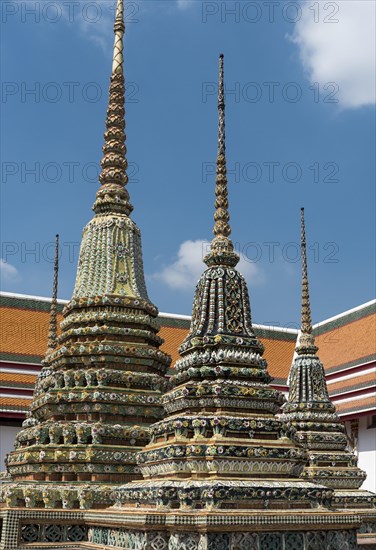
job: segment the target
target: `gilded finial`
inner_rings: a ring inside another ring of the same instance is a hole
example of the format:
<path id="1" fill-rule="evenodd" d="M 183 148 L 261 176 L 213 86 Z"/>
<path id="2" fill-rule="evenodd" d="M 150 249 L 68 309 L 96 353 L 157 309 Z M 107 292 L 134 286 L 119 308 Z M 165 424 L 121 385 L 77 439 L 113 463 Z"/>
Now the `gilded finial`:
<path id="1" fill-rule="evenodd" d="M 204 259 L 208 266 L 224 264 L 223 265 L 235 266 L 239 262 L 239 257 L 234 251 L 233 243 L 229 237 L 231 233 L 231 228 L 229 222 L 230 218 L 228 208 L 229 208 L 227 182 L 226 150 L 225 127 L 225 96 L 224 73 L 224 55 L 220 53 L 219 60 L 218 103 L 218 150 L 216 174 L 216 190 L 215 211 L 214 218 L 215 222 L 213 232 L 215 236 L 211 244 L 211 251 Z"/>
<path id="2" fill-rule="evenodd" d="M 309 289 L 306 246 L 306 236 L 304 212 L 304 208 L 301 208 L 301 246 L 302 268 L 302 299 L 301 322 L 301 334 L 299 340 L 299 344 L 296 350 L 299 355 L 310 353 L 316 354 L 318 349 L 315 345 L 314 337 L 312 331 L 311 312 L 309 294 Z"/>
<path id="3" fill-rule="evenodd" d="M 126 153 L 125 114 L 125 91 L 123 47 L 123 41 L 125 29 L 124 22 L 124 5 L 123 0 L 117 0 L 116 14 L 115 18 L 114 31 L 115 36 L 114 45 L 112 71 L 106 120 L 106 131 L 104 135 L 105 143 L 102 150 L 104 154 L 101 163 L 102 170 L 99 178 L 101 186 L 97 193 L 97 197 L 93 209 L 98 214 L 117 212 L 129 215 L 133 209 L 129 201 L 129 194 L 125 187 L 128 182 Z"/>
<path id="4" fill-rule="evenodd" d="M 47 353 L 52 352 L 57 346 L 57 302 L 58 280 L 59 258 L 59 235 L 56 235 L 55 247 L 54 268 L 53 287 L 52 294 L 52 298 L 50 312 L 49 330 L 48 337 L 48 349 Z"/>

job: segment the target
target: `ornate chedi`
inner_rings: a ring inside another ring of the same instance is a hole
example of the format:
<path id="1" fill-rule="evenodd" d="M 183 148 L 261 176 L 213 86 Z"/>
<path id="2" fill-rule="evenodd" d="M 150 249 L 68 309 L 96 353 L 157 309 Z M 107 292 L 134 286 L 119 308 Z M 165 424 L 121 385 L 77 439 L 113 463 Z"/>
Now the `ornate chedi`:
<path id="1" fill-rule="evenodd" d="M 105 508 L 114 502 L 114 490 L 117 485 L 141 476 L 135 464 L 135 453 L 149 441 L 148 426 L 162 417 L 161 395 L 166 383 L 164 375 L 171 359 L 158 349 L 163 341 L 158 335 L 157 308 L 149 301 L 144 280 L 140 232 L 129 216 L 132 210 L 127 189 L 125 127 L 123 56 L 123 0 L 118 0 L 115 25 L 115 42 L 100 182 L 94 207 L 95 215 L 83 231 L 77 276 L 73 297 L 64 310 L 60 336 L 56 342 L 56 272 L 48 350 L 31 405 L 29 415 L 16 439 L 15 450 L 7 456 L 8 479 L 2 491 L 5 504 L 12 508 L 80 509 Z M 23 539 L 27 542 L 37 541 L 40 535 L 28 526 Z"/>
<path id="2" fill-rule="evenodd" d="M 326 487 L 299 478 L 307 458 L 305 450 L 292 441 L 296 430 L 275 416 L 284 400 L 281 394 L 271 387 L 262 345 L 253 332 L 249 300 L 245 279 L 235 268 L 239 259 L 230 240 L 225 149 L 225 115 L 223 59 L 220 55 L 219 110 L 219 142 L 217 168 L 214 238 L 209 253 L 204 260 L 208 267 L 197 284 L 190 332 L 180 348 L 181 357 L 175 365 L 174 387 L 164 395 L 163 402 L 167 417 L 151 426 L 151 442 L 139 453 L 138 460 L 144 480 L 126 484 L 117 491 L 117 502 L 110 521 L 104 517 L 89 529 L 89 544 L 94 548 L 131 548 L 169 550 L 317 550 L 327 548 L 334 550 L 357 548 L 354 528 L 359 522 L 358 516 L 351 513 L 329 510 L 333 491 Z"/>
<path id="3" fill-rule="evenodd" d="M 288 402 L 283 405 L 283 412 L 280 416 L 281 420 L 290 423 L 296 430 L 296 439 L 308 450 L 308 461 L 300 477 L 320 483 L 334 490 L 333 506 L 340 508 L 363 509 L 362 517 L 364 522 L 376 521 L 376 495 L 360 488 L 366 477 L 366 473 L 356 466 L 358 461 L 356 454 L 350 449 L 345 429 L 328 394 L 324 368 L 317 355 L 318 348 L 315 343 L 312 327 L 307 265 L 305 223 L 304 218 L 304 208 L 301 212 L 302 287 L 302 310 L 301 331 L 295 359 L 292 366 L 289 377 L 290 388 Z M 376 532 L 376 522 L 372 528 Z"/>

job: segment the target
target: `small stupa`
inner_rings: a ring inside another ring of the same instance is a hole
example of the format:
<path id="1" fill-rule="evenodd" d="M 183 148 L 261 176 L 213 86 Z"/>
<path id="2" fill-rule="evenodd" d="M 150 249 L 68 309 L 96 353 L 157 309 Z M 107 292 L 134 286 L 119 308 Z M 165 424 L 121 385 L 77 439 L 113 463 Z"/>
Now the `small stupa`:
<path id="1" fill-rule="evenodd" d="M 303 207 L 301 213 L 302 298 L 301 329 L 295 358 L 292 365 L 289 377 L 289 392 L 288 401 L 282 406 L 283 412 L 278 418 L 291 424 L 296 430 L 296 438 L 308 451 L 308 461 L 300 477 L 325 485 L 334 491 L 333 504 L 336 508 L 357 510 L 362 516 L 363 524 L 360 532 L 375 532 L 376 518 L 376 495 L 360 488 L 366 477 L 366 473 L 357 466 L 358 458 L 350 447 L 344 425 L 341 421 L 329 396 L 324 367 L 317 354 L 318 349 L 316 345 L 312 327 L 307 264 L 305 220 Z"/>

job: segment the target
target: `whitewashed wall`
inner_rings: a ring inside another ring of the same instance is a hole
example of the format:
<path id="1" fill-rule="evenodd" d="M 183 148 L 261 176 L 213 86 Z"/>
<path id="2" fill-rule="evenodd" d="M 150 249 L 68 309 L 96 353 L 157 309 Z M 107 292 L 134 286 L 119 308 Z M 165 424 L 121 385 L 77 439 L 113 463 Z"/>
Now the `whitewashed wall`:
<path id="1" fill-rule="evenodd" d="M 376 493 L 376 428 L 367 428 L 367 422 L 369 422 L 369 417 L 361 417 L 359 420 L 358 447 L 358 455 L 359 461 L 358 466 L 367 472 L 367 478 L 362 487 L 363 488 Z"/>

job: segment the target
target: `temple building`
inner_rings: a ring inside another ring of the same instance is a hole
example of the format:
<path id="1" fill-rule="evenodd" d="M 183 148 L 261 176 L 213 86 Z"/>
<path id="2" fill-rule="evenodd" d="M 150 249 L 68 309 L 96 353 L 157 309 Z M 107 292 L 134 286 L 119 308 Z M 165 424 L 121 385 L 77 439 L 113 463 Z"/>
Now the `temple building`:
<path id="1" fill-rule="evenodd" d="M 375 495 L 360 488 L 366 474 L 357 466 L 356 449 L 360 438 L 354 420 L 375 418 L 374 388 L 368 379 L 375 362 L 371 333 L 366 345 L 345 350 L 342 364 L 331 347 L 326 353 L 335 355 L 326 371 L 318 358 L 310 318 L 304 223 L 302 235 L 303 265 L 303 311 L 301 332 L 253 325 L 246 281 L 236 268 L 239 260 L 231 240 L 226 168 L 224 56 L 219 57 L 218 142 L 214 236 L 195 294 L 192 317 L 162 314 L 150 300 L 145 285 L 140 230 L 130 216 L 133 209 L 127 189 L 123 54 L 124 0 L 117 0 L 114 47 L 100 185 L 93 208 L 94 216 L 83 231 L 75 288 L 70 302 L 58 302 L 58 241 L 57 237 L 52 300 L 2 293 L 2 313 L 6 323 L 3 335 L 1 415 L 6 448 L 9 434 L 14 435 L 14 445 L 7 449 L 0 496 L 1 550 L 53 549 L 202 550 L 351 550 L 373 541 Z M 371 331 L 375 306 L 374 301 L 348 314 L 349 320 L 339 325 L 346 333 L 348 324 L 359 323 Z M 319 329 L 318 341 L 333 329 L 332 320 Z M 337 411 L 330 398 L 326 383 L 332 386 L 331 396 L 340 396 Z M 341 415 L 352 422 L 349 434 L 340 420 Z M 291 366 L 289 393 L 286 378 Z"/>

